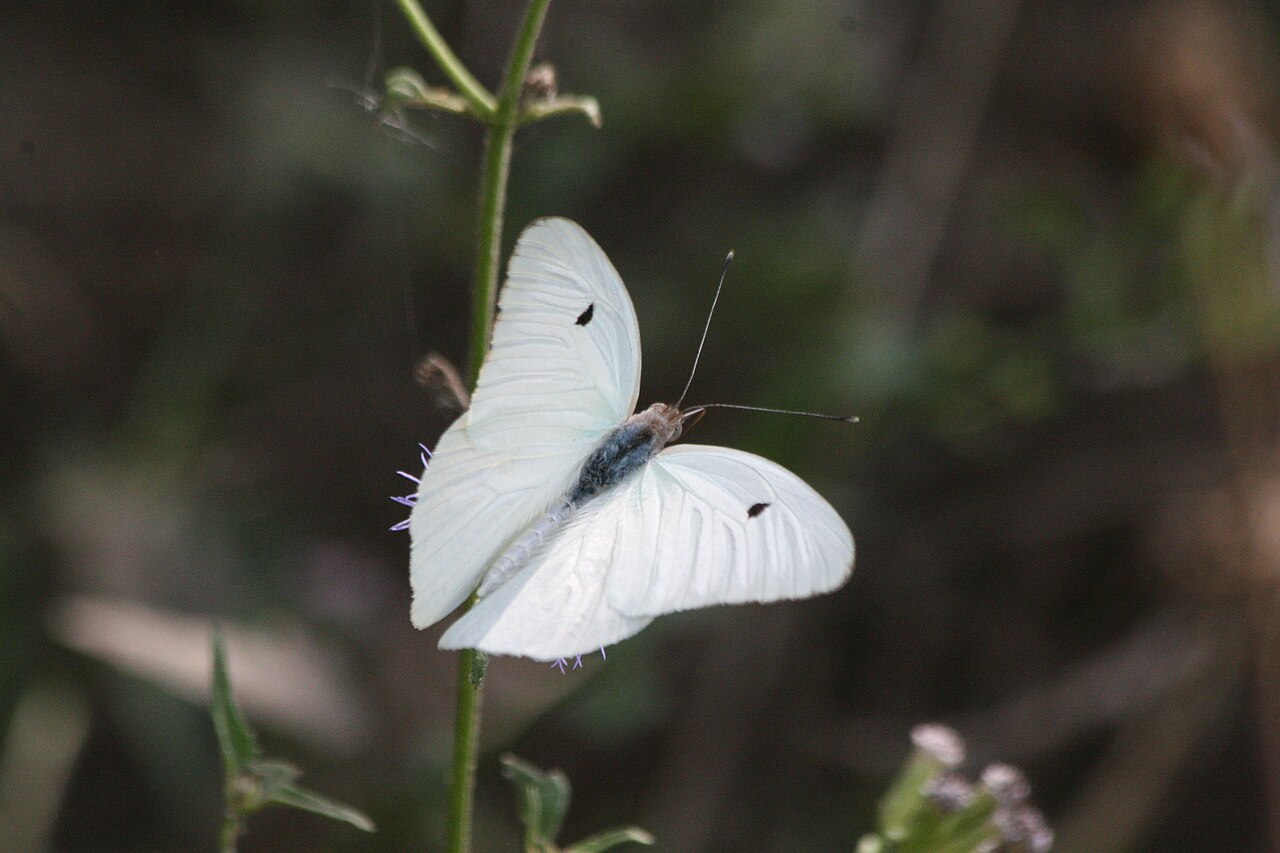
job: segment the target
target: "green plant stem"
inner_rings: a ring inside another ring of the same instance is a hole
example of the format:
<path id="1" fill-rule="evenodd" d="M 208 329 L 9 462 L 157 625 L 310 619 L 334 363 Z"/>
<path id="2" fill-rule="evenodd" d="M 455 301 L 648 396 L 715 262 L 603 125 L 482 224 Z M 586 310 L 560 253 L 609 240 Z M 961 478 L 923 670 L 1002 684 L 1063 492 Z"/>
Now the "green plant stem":
<path id="1" fill-rule="evenodd" d="M 524 82 L 550 0 L 531 0 L 521 23 L 503 79 L 496 107 L 488 116 L 480 198 L 475 292 L 473 298 L 469 376 L 472 391 L 489 345 L 496 304 L 499 259 L 512 148 Z M 451 853 L 469 853 L 472 813 L 483 681 L 476 669 L 480 652 L 464 649 L 459 660 L 452 774 L 449 800 L 447 850 Z M 438 41 L 439 37 L 413 0 L 399 0 L 412 20 L 407 4 L 412 4 Z M 441 52 L 431 50 L 444 67 Z M 475 603 L 474 595 L 467 601 L 466 610 Z M 452 57 L 441 41 L 443 52 Z"/>
<path id="2" fill-rule="evenodd" d="M 473 297 L 472 344 L 469 355 L 470 375 L 473 386 L 487 351 L 496 302 L 500 249 L 511 157 L 524 81 L 550 0 L 530 0 L 506 69 L 496 111 L 486 132 L 483 173 L 480 194 L 475 293 Z"/>
<path id="3" fill-rule="evenodd" d="M 489 345 L 489 332 L 495 312 L 500 251 L 506 196 L 515 126 L 494 124 L 486 130 L 482 182 L 480 191 L 475 290 L 473 294 L 472 335 L 468 361 L 472 392 Z M 483 327 L 484 334 L 475 333 Z"/>
<path id="4" fill-rule="evenodd" d="M 220 841 L 219 846 L 220 853 L 236 853 L 237 847 L 237 841 L 242 831 L 241 815 L 235 810 L 228 806 L 225 811 L 219 837 Z"/>
<path id="5" fill-rule="evenodd" d="M 449 47 L 416 0 L 397 0 L 399 6 L 415 32 L 442 70 L 468 102 L 477 116 L 486 122 L 491 120 L 497 107 L 496 99 L 469 71 Z"/>
<path id="6" fill-rule="evenodd" d="M 457 679 L 457 698 L 448 818 L 447 850 L 451 853 L 467 853 L 470 848 L 471 822 L 479 736 L 481 702 L 483 691 L 483 681 L 473 677 L 479 653 L 472 648 L 460 652 Z M 475 599 L 474 595 L 466 604 L 468 610 Z"/>

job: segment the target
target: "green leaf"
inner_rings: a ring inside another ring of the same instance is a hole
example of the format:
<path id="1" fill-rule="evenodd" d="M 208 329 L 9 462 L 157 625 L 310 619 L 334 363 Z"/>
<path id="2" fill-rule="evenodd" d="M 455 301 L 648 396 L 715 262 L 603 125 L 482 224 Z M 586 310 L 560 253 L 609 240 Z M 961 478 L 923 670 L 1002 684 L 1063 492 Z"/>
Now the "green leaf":
<path id="1" fill-rule="evenodd" d="M 216 626 L 212 633 L 213 667 L 211 694 L 211 713 L 222 753 L 226 775 L 226 799 L 229 819 L 224 829 L 224 850 L 242 830 L 242 818 L 269 804 L 291 806 L 345 822 L 371 833 L 375 828 L 373 822 L 361 812 L 295 785 L 302 771 L 289 762 L 262 758 L 256 735 L 234 701 L 227 673 L 225 647 L 220 630 Z"/>
<path id="2" fill-rule="evenodd" d="M 991 821 L 997 805 L 994 797 L 988 792 L 977 793 L 973 802 L 960 811 L 943 817 L 936 826 L 937 844 L 924 848 L 933 853 L 972 853 L 977 850 L 986 849 L 992 841 L 998 841 L 1001 837 L 1001 832 Z"/>
<path id="3" fill-rule="evenodd" d="M 586 96 L 564 95 L 528 103 L 521 109 L 518 121 L 521 125 L 532 123 L 551 117 L 562 115 L 579 114 L 583 116 L 597 129 L 602 128 L 602 116 L 598 101 L 594 97 Z"/>
<path id="4" fill-rule="evenodd" d="M 969 853 L 988 848 L 991 841 L 1000 839 L 1000 830 L 989 821 L 997 805 L 990 792 L 980 791 L 971 802 L 958 812 L 944 813 L 933 804 L 925 801 L 903 832 L 898 848 L 903 853 Z"/>
<path id="5" fill-rule="evenodd" d="M 475 114 L 471 102 L 464 97 L 446 88 L 428 86 L 418 73 L 409 68 L 396 68 L 389 72 L 385 79 L 385 96 L 382 106 L 384 111 L 394 113 L 404 108 L 427 109 L 437 110 L 459 114 Z"/>
<path id="6" fill-rule="evenodd" d="M 650 846 L 656 842 L 652 835 L 637 827 L 627 827 L 604 831 L 581 841 L 564 850 L 563 853 L 599 853 L 623 843 L 632 842 Z"/>
<path id="7" fill-rule="evenodd" d="M 415 70 L 405 67 L 397 67 L 387 72 L 384 79 L 384 84 L 387 100 L 392 107 L 397 107 L 426 97 L 432 89 Z"/>
<path id="8" fill-rule="evenodd" d="M 263 759 L 252 762 L 247 769 L 249 774 L 255 778 L 261 790 L 264 799 L 268 799 L 273 796 L 275 791 L 293 784 L 301 775 L 301 770 L 294 765 L 283 761 L 271 759 Z"/>
<path id="9" fill-rule="evenodd" d="M 917 750 L 908 761 L 903 770 L 883 798 L 880 805 L 880 832 L 887 840 L 900 840 L 907 838 L 926 803 L 923 793 L 924 786 L 944 767 L 924 750 Z"/>
<path id="10" fill-rule="evenodd" d="M 260 757 L 261 752 L 254 732 L 234 701 L 226 667 L 224 642 L 219 628 L 215 626 L 211 636 L 213 665 L 211 689 L 211 714 L 222 754 L 225 771 L 228 777 L 236 777 L 245 772 L 246 768 Z"/>
<path id="11" fill-rule="evenodd" d="M 535 851 L 553 848 L 555 839 L 561 827 L 569 805 L 571 793 L 570 784 L 564 774 L 557 770 L 545 772 L 509 753 L 500 759 L 503 766 L 503 775 L 515 785 L 519 803 L 519 816 L 526 829 L 525 840 L 526 850 Z"/>
<path id="12" fill-rule="evenodd" d="M 315 813 L 329 818 L 347 823 L 366 832 L 375 832 L 376 828 L 372 820 L 362 812 L 316 793 L 290 784 L 285 784 L 270 792 L 267 798 L 268 802 L 292 807 Z"/>

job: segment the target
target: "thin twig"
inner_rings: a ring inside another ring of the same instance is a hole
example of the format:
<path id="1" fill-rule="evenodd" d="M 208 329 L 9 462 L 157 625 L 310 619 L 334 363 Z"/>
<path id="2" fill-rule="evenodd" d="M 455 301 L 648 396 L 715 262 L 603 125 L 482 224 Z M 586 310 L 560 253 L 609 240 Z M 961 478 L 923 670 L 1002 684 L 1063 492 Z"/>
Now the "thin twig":
<path id="1" fill-rule="evenodd" d="M 478 118 L 489 121 L 498 107 L 494 97 L 470 72 L 449 47 L 416 0 L 397 0 L 402 11 L 417 35 L 445 74 L 470 104 Z"/>

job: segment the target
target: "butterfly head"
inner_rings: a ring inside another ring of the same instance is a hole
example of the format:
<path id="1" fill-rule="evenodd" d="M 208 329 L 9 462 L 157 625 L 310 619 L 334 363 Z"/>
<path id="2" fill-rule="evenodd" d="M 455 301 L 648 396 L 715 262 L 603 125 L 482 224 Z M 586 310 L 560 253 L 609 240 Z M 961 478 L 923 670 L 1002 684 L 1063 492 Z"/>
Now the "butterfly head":
<path id="1" fill-rule="evenodd" d="M 680 420 L 680 429 L 690 429 L 699 422 L 706 413 L 706 408 L 702 406 L 697 406 L 682 411 L 677 414 Z"/>
<path id="2" fill-rule="evenodd" d="M 656 403 L 633 416 L 632 420 L 644 424 L 653 434 L 658 449 L 680 438 L 686 419 L 697 412 L 683 413 L 673 405 L 662 403 Z"/>

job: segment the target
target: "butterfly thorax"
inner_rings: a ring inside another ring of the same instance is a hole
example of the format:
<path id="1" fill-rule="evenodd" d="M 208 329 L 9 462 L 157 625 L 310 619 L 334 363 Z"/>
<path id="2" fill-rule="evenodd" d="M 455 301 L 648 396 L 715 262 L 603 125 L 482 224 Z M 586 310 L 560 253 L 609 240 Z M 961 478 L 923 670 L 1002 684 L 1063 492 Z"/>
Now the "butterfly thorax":
<path id="1" fill-rule="evenodd" d="M 477 592 L 480 597 L 488 596 L 524 568 L 532 557 L 557 530 L 573 516 L 584 503 L 617 484 L 644 464 L 681 433 L 682 416 L 675 407 L 659 403 L 631 416 L 605 438 L 582 467 L 577 483 L 561 501 L 551 507 L 506 548 L 482 577 Z"/>
<path id="2" fill-rule="evenodd" d="M 577 483 L 568 496 L 569 501 L 576 504 L 588 499 L 615 485 L 631 473 L 642 466 L 665 446 L 680 437 L 682 418 L 676 407 L 661 403 L 655 403 L 647 409 L 631 416 L 605 438 L 584 464 Z"/>

